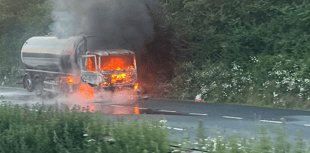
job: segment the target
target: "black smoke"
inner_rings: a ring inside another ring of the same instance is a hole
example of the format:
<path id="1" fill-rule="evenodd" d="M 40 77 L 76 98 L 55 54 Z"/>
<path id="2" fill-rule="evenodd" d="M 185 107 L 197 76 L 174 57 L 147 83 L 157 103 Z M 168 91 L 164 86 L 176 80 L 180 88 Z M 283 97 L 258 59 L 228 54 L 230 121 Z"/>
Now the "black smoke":
<path id="1" fill-rule="evenodd" d="M 93 36 L 100 36 L 100 39 L 90 39 L 89 49 L 95 49 L 120 48 L 133 49 L 133 46 L 142 46 L 146 38 L 150 39 L 153 34 L 153 23 L 149 8 L 156 4 L 152 1 L 140 0 L 62 0 L 54 0 L 54 13 L 53 11 L 54 22 L 51 26 L 51 30 L 60 38 L 65 38 L 78 35 Z"/>

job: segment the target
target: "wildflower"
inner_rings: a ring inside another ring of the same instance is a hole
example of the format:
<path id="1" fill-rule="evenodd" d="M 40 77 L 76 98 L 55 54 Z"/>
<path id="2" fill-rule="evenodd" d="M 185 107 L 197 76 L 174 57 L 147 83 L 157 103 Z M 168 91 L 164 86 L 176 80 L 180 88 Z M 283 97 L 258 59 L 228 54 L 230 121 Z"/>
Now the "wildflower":
<path id="1" fill-rule="evenodd" d="M 273 93 L 274 97 L 277 97 L 278 95 L 278 93 L 277 95 L 274 91 Z"/>
<path id="2" fill-rule="evenodd" d="M 83 136 L 87 137 L 89 135 L 87 134 L 83 134 Z"/>
<path id="3" fill-rule="evenodd" d="M 158 122 L 163 123 L 167 123 L 167 120 L 161 120 Z"/>
<path id="4" fill-rule="evenodd" d="M 300 92 L 307 91 L 302 87 L 300 87 Z"/>
<path id="5" fill-rule="evenodd" d="M 91 139 L 86 142 L 92 142 L 96 140 L 93 139 Z"/>

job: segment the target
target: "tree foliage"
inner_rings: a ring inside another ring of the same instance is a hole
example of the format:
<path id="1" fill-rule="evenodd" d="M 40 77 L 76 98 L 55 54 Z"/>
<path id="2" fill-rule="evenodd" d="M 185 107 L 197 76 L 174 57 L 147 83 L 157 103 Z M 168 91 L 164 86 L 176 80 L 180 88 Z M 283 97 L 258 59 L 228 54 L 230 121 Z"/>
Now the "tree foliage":
<path id="1" fill-rule="evenodd" d="M 48 1 L 42 0 L 2 0 L 0 3 L 0 58 L 0 77 L 3 78 L 3 76 L 12 74 L 11 70 L 18 66 L 19 62 L 19 56 L 20 50 L 24 42 L 30 37 L 36 35 L 46 35 L 48 28 L 52 21 L 51 14 L 52 8 Z"/>

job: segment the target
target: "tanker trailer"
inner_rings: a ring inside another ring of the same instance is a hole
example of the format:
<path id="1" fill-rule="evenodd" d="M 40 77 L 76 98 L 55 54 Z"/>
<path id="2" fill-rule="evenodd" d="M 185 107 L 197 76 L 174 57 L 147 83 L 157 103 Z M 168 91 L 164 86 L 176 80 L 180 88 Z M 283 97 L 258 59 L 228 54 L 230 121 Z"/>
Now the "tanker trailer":
<path id="1" fill-rule="evenodd" d="M 21 51 L 20 72 L 22 79 L 23 87 L 39 96 L 45 93 L 51 94 L 54 93 L 60 93 L 65 94 L 75 92 L 82 83 L 86 83 L 96 89 L 103 89 L 113 91 L 116 89 L 120 89 L 127 88 L 138 91 L 136 62 L 135 53 L 131 51 L 123 49 L 93 50 L 87 50 L 87 38 L 92 37 L 85 37 L 79 36 L 66 39 L 59 39 L 53 36 L 36 36 L 28 39 L 24 44 Z"/>

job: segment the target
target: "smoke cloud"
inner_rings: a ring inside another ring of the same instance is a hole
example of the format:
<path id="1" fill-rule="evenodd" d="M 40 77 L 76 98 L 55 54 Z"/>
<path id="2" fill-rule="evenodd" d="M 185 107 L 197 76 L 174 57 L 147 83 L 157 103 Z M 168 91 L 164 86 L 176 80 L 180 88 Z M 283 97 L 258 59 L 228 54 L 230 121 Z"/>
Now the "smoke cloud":
<path id="1" fill-rule="evenodd" d="M 142 46 L 146 38 L 150 38 L 153 34 L 153 25 L 152 18 L 149 14 L 149 7 L 156 5 L 154 1 L 148 0 L 92 0 L 88 1 L 82 0 L 53 0 L 54 9 L 52 14 L 54 22 L 50 27 L 50 29 L 58 38 L 67 38 L 71 36 L 82 35 L 88 36 L 93 35 L 102 37 L 95 41 L 91 41 L 89 45 L 90 49 L 96 49 L 119 48 L 132 49 L 132 46 Z"/>

